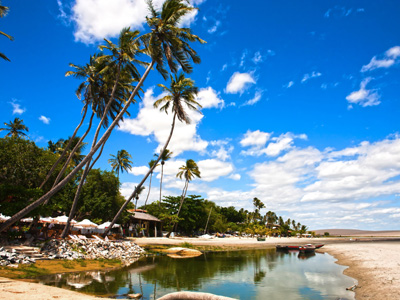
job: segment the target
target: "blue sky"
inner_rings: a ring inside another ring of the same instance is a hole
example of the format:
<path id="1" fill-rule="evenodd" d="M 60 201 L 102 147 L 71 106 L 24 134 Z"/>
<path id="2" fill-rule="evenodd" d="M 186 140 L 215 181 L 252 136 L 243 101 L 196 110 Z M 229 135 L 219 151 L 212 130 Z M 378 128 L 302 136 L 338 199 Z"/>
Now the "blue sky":
<path id="1" fill-rule="evenodd" d="M 179 195 L 184 183 L 174 178 L 180 166 L 189 158 L 198 162 L 203 177 L 189 184 L 189 194 L 198 194 L 221 205 L 252 210 L 252 198 L 257 197 L 266 204 L 266 209 L 308 225 L 312 229 L 335 228 L 400 229 L 400 142 L 399 129 L 400 29 L 398 22 L 400 3 L 395 1 L 281 1 L 196 0 L 191 2 L 200 10 L 185 18 L 183 26 L 188 26 L 208 43 L 193 45 L 203 59 L 190 76 L 199 88 L 198 101 L 203 105 L 202 114 L 191 112 L 192 125 L 179 124 L 169 148 L 174 152 L 174 158 L 166 163 L 163 195 Z M 10 13 L 0 20 L 0 30 L 14 37 L 14 42 L 1 36 L 0 51 L 10 58 L 12 62 L 0 61 L 1 103 L 0 122 L 7 122 L 19 116 L 29 128 L 29 138 L 44 148 L 49 140 L 55 141 L 70 136 L 81 117 L 82 105 L 74 94 L 79 81 L 64 75 L 69 69 L 68 63 L 84 65 L 105 37 L 113 40 L 126 25 L 145 33 L 146 4 L 140 0 L 121 0 L 115 1 L 83 0 L 67 1 L 57 0 L 19 1 L 3 0 L 2 4 L 10 7 Z M 128 195 L 141 179 L 153 154 L 163 145 L 170 128 L 171 116 L 152 109 L 152 103 L 162 95 L 157 83 L 168 84 L 154 71 L 145 82 L 143 99 L 129 109 L 131 115 L 112 135 L 97 166 L 110 170 L 107 160 L 121 148 L 132 154 L 134 169 L 121 175 L 123 195 Z M 149 201 L 158 200 L 160 173 L 156 170 Z M 139 202 L 143 204 L 147 189 Z M 162 0 L 156 0 L 154 5 L 159 6 Z"/>

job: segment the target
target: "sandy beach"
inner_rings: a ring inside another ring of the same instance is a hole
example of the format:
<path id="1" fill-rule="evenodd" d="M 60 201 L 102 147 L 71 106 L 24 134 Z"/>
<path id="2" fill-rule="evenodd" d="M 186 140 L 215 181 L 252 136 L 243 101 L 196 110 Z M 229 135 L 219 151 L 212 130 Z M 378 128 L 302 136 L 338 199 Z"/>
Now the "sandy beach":
<path id="1" fill-rule="evenodd" d="M 337 263 L 348 266 L 344 273 L 358 281 L 355 291 L 357 300 L 371 299 L 388 300 L 400 299 L 400 257 L 398 253 L 400 246 L 400 240 L 389 238 L 372 238 L 325 238 L 313 239 L 281 238 L 267 238 L 265 242 L 259 242 L 254 238 L 225 238 L 221 239 L 175 238 L 171 239 L 159 238 L 143 238 L 134 240 L 139 246 L 156 245 L 178 245 L 184 242 L 204 246 L 211 245 L 229 249 L 239 248 L 244 249 L 274 247 L 278 244 L 303 244 L 310 243 L 326 245 L 321 249 L 338 259 Z M 95 297 L 71 291 L 30 282 L 13 280 L 5 278 L 0 278 L 0 299 L 13 299 L 17 300 L 34 299 L 101 299 Z"/>

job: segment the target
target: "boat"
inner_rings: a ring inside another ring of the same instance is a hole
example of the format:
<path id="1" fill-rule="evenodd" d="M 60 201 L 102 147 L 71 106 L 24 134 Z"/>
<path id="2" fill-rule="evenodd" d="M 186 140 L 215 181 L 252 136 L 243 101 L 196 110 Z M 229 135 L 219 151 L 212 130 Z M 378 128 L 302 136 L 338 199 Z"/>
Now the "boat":
<path id="1" fill-rule="evenodd" d="M 313 245 L 308 244 L 308 245 L 301 246 L 299 247 L 299 251 L 305 253 L 310 253 L 315 251 L 316 247 Z"/>
<path id="2" fill-rule="evenodd" d="M 267 239 L 264 237 L 257 237 L 257 241 L 264 241 Z"/>
<path id="3" fill-rule="evenodd" d="M 276 248 L 276 250 L 281 251 L 298 250 L 300 246 L 290 245 L 277 245 Z"/>

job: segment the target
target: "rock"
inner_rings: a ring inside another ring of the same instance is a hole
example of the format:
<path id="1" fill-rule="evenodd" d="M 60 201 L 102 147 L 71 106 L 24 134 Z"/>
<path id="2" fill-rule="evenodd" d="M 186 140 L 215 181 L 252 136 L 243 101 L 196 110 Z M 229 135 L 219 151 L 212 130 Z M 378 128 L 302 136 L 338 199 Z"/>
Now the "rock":
<path id="1" fill-rule="evenodd" d="M 138 293 L 136 294 L 129 294 L 127 295 L 128 299 L 138 299 L 142 297 L 142 294 Z"/>

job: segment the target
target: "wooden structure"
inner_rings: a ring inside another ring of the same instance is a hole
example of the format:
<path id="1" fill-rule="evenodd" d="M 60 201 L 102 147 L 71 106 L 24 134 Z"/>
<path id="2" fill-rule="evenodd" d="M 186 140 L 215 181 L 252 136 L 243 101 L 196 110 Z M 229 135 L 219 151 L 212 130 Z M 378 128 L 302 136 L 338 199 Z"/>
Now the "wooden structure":
<path id="1" fill-rule="evenodd" d="M 152 236 L 157 237 L 161 237 L 162 236 L 161 232 L 162 228 L 161 229 L 162 222 L 157 218 L 147 213 L 147 211 L 138 209 L 127 210 L 130 214 L 130 218 L 128 222 L 124 226 L 124 233 L 126 236 L 137 237 L 147 236 L 148 237 Z"/>

